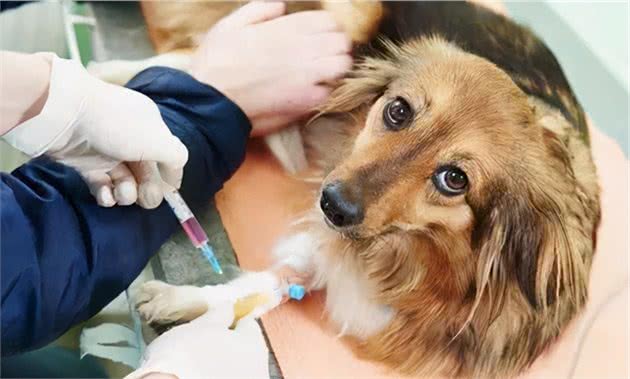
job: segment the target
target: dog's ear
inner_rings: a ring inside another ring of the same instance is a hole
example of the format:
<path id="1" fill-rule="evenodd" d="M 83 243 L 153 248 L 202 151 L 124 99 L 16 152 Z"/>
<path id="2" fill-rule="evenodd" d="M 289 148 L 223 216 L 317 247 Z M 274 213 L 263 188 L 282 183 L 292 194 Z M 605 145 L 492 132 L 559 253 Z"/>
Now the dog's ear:
<path id="1" fill-rule="evenodd" d="M 477 288 L 482 289 L 489 287 L 489 293 L 493 294 L 492 304 L 500 308 L 510 283 L 516 283 L 524 297 L 534 309 L 553 303 L 557 279 L 552 277 L 557 275 L 556 262 L 563 250 L 567 251 L 565 246 L 552 246 L 554 239 L 564 234 L 562 225 L 556 217 L 546 217 L 541 210 L 536 209 L 530 201 L 511 194 L 503 194 L 486 215 L 482 216 L 476 226 L 473 238 L 478 256 L 477 281 Z"/>
<path id="2" fill-rule="evenodd" d="M 568 162 L 568 154 L 556 138 L 550 135 L 545 142 L 546 153 L 544 165 L 540 165 L 540 171 L 535 170 L 533 175 L 522 175 L 517 182 L 492 192 L 496 194 L 486 212 L 480 212 L 473 233 L 473 247 L 478 256 L 476 284 L 478 297 L 484 296 L 484 290 L 494 297 L 491 302 L 495 312 L 499 310 L 511 285 L 515 284 L 529 304 L 536 309 L 545 309 L 562 299 L 579 308 L 586 300 L 589 268 L 593 247 L 593 232 L 589 217 L 589 207 L 580 199 L 579 190 Z"/>
<path id="3" fill-rule="evenodd" d="M 351 113 L 360 108 L 366 106 L 370 106 L 377 98 L 381 96 L 389 84 L 395 77 L 398 71 L 395 62 L 390 58 L 373 58 L 369 57 L 356 64 L 355 68 L 351 71 L 347 77 L 341 80 L 336 88 L 332 92 L 328 99 L 320 108 L 317 117 L 327 114 L 332 114 Z"/>
<path id="4" fill-rule="evenodd" d="M 307 152 L 307 159 L 315 167 L 323 170 L 324 175 L 332 170 L 345 155 L 351 147 L 355 138 L 364 126 L 367 115 L 371 106 L 383 93 L 397 72 L 395 65 L 391 59 L 375 58 L 367 58 L 356 66 L 349 76 L 340 81 L 327 100 L 319 109 L 317 114 L 307 123 L 307 127 L 302 130 L 302 134 Z"/>

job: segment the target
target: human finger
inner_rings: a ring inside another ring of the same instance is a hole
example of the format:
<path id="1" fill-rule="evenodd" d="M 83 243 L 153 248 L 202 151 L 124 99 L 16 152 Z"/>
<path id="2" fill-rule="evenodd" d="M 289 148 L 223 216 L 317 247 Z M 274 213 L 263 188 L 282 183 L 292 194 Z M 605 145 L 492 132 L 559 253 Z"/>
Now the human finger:
<path id="1" fill-rule="evenodd" d="M 183 177 L 183 168 L 175 168 L 162 164 L 158 164 L 158 168 L 159 174 L 161 178 L 164 182 L 177 189 L 179 189 L 181 185 Z"/>
<path id="2" fill-rule="evenodd" d="M 99 171 L 89 171 L 81 174 L 88 187 L 90 192 L 95 198 L 98 205 L 105 207 L 111 207 L 116 204 L 116 202 L 112 191 L 113 185 L 110 177 L 106 172 L 98 170 Z"/>
<path id="3" fill-rule="evenodd" d="M 305 70 L 310 79 L 311 79 L 318 83 L 334 80 L 344 76 L 352 67 L 353 60 L 348 54 L 343 54 L 330 57 L 326 57 L 314 60 L 308 64 Z"/>
<path id="4" fill-rule="evenodd" d="M 121 163 L 109 172 L 110 179 L 113 185 L 113 195 L 118 205 L 122 205 L 124 206 L 134 204 L 137 199 L 137 183 L 131 171 L 125 163 Z"/>
<path id="5" fill-rule="evenodd" d="M 136 146 L 141 150 L 141 161 L 152 161 L 157 163 L 166 170 L 175 171 L 183 169 L 188 159 L 188 151 L 185 145 L 176 137 L 172 135 L 168 129 L 161 132 L 156 131 L 153 137 L 148 137 L 146 141 L 136 142 Z M 138 144 L 142 144 L 142 146 L 137 146 Z"/>
<path id="6" fill-rule="evenodd" d="M 137 200 L 138 205 L 146 209 L 151 209 L 155 208 L 161 204 L 164 195 L 159 172 L 155 162 L 141 161 L 143 162 L 129 162 L 128 165 L 135 178 L 138 185 L 137 190 L 138 193 Z"/>
<path id="7" fill-rule="evenodd" d="M 236 27 L 241 27 L 262 22 L 276 18 L 283 15 L 286 11 L 286 6 L 283 2 L 273 1 L 253 1 L 236 10 L 231 14 L 227 16 L 221 21 L 223 26 Z"/>
<path id="8" fill-rule="evenodd" d="M 350 52 L 352 48 L 352 41 L 345 33 L 339 32 L 327 32 L 319 34 L 306 36 L 306 46 L 309 46 L 309 49 L 315 56 L 322 57 L 346 54 Z"/>
<path id="9" fill-rule="evenodd" d="M 264 24 L 265 28 L 283 33 L 306 34 L 311 34 L 325 32 L 341 31 L 340 26 L 328 11 L 318 10 L 313 11 L 306 11 L 294 13 L 285 16 L 279 17 Z"/>

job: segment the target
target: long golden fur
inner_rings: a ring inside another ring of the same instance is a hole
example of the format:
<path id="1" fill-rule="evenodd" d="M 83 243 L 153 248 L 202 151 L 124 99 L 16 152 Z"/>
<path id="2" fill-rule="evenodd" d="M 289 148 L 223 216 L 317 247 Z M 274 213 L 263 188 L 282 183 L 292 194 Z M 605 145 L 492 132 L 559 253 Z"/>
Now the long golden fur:
<path id="1" fill-rule="evenodd" d="M 438 32 L 382 44 L 381 53 L 365 53 L 353 72 L 343 80 L 319 113 L 302 132 L 312 166 L 320 177 L 322 186 L 341 182 L 363 206 L 364 218 L 356 225 L 337 227 L 328 222 L 316 206 L 296 229 L 317 235 L 329 260 L 353 265 L 376 291 L 373 301 L 394 311 L 392 321 L 376 333 L 352 340 L 358 355 L 382 362 L 403 373 L 430 376 L 442 374 L 459 377 L 503 377 L 517 374 L 531 364 L 558 336 L 585 303 L 599 215 L 598 186 L 582 112 L 563 77 L 559 83 L 510 70 L 486 56 L 471 52 Z M 470 180 L 465 194 L 444 197 L 431 180 L 437 168 L 446 165 L 458 166 Z M 403 130 L 389 131 L 383 123 L 383 108 L 398 96 L 407 100 L 415 112 L 412 123 Z M 372 21 L 362 24 L 360 41 L 371 35 L 385 13 L 377 2 Z M 224 12 L 224 6 L 195 3 L 194 7 Z M 541 47 L 524 43 L 523 49 L 534 54 Z M 159 3 L 145 3 L 143 8 L 162 7 Z"/>
<path id="2" fill-rule="evenodd" d="M 378 197 L 368 201 L 365 218 L 360 226 L 341 231 L 344 259 L 351 256 L 378 288 L 378 304 L 387 304 L 396 310 L 394 320 L 384 331 L 357 343 L 360 353 L 409 374 L 490 377 L 513 375 L 529 365 L 557 336 L 586 301 L 588 278 L 594 246 L 593 238 L 599 215 L 597 179 L 587 144 L 558 111 L 522 93 L 504 72 L 483 59 L 464 52 L 442 40 L 434 37 L 399 46 L 389 44 L 387 57 L 367 59 L 336 91 L 312 126 L 312 136 L 305 139 L 311 144 L 312 158 L 323 164 L 324 184 L 339 180 L 363 188 L 388 183 Z M 402 94 L 413 94 L 425 110 L 406 133 L 385 133 L 379 117 L 384 100 Z M 469 174 L 471 186 L 466 196 L 456 200 L 438 195 L 428 179 L 440 162 L 457 163 Z M 343 127 L 351 143 L 339 140 L 339 132 L 329 139 L 318 129 L 329 117 L 336 128 Z M 336 140 L 341 145 L 335 162 L 325 162 L 326 152 Z M 325 227 L 321 220 L 312 222 L 312 228 Z"/>

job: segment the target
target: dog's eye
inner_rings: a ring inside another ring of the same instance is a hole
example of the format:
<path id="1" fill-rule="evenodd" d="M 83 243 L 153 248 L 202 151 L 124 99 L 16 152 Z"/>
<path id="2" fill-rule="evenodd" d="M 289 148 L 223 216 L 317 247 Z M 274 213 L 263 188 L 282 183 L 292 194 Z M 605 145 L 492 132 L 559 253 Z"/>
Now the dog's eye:
<path id="1" fill-rule="evenodd" d="M 394 130 L 398 130 L 402 129 L 408 125 L 413 116 L 413 111 L 411 107 L 405 99 L 398 97 L 392 101 L 387 104 L 384 109 L 383 115 L 383 119 L 385 124 L 388 129 Z"/>
<path id="2" fill-rule="evenodd" d="M 465 173 L 459 168 L 451 166 L 443 167 L 436 170 L 432 178 L 435 186 L 443 195 L 450 196 L 455 196 L 464 193 L 468 185 L 468 179 Z"/>

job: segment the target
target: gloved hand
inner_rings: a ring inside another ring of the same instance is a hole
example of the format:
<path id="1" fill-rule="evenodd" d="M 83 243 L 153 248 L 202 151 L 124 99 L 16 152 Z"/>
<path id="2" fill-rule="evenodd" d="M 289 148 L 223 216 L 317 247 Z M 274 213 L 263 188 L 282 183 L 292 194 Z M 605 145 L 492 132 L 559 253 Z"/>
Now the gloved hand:
<path id="1" fill-rule="evenodd" d="M 216 88 L 238 105 L 251 121 L 254 135 L 266 134 L 303 116 L 325 100 L 331 90 L 324 84 L 339 77 L 351 68 L 352 60 L 350 56 L 351 42 L 328 11 L 307 11 L 284 16 L 286 5 L 281 2 L 252 2 L 240 8 L 217 23 L 204 37 L 191 63 L 191 73 L 198 80 Z"/>
<path id="2" fill-rule="evenodd" d="M 125 379 L 189 378 L 256 378 L 261 379 L 269 377 L 268 360 L 268 350 L 265 339 L 259 326 L 251 314 L 239 319 L 234 329 L 229 329 L 235 319 L 235 300 L 229 291 L 225 291 L 226 286 L 215 286 L 213 287 L 204 287 L 210 308 L 205 314 L 188 323 L 174 327 L 155 339 L 147 348 L 140 366 L 137 370 L 128 375 Z"/>
<path id="3" fill-rule="evenodd" d="M 137 202 L 141 207 L 150 208 L 158 207 L 163 198 L 163 181 L 175 188 L 179 188 L 188 154 L 186 147 L 172 134 L 161 118 L 158 108 L 149 98 L 137 92 L 103 82 L 89 75 L 79 63 L 52 56 L 50 81 L 47 100 L 40 114 L 17 126 L 3 137 L 16 148 L 33 157 L 45 154 L 78 170 L 101 206 L 128 205 Z"/>

